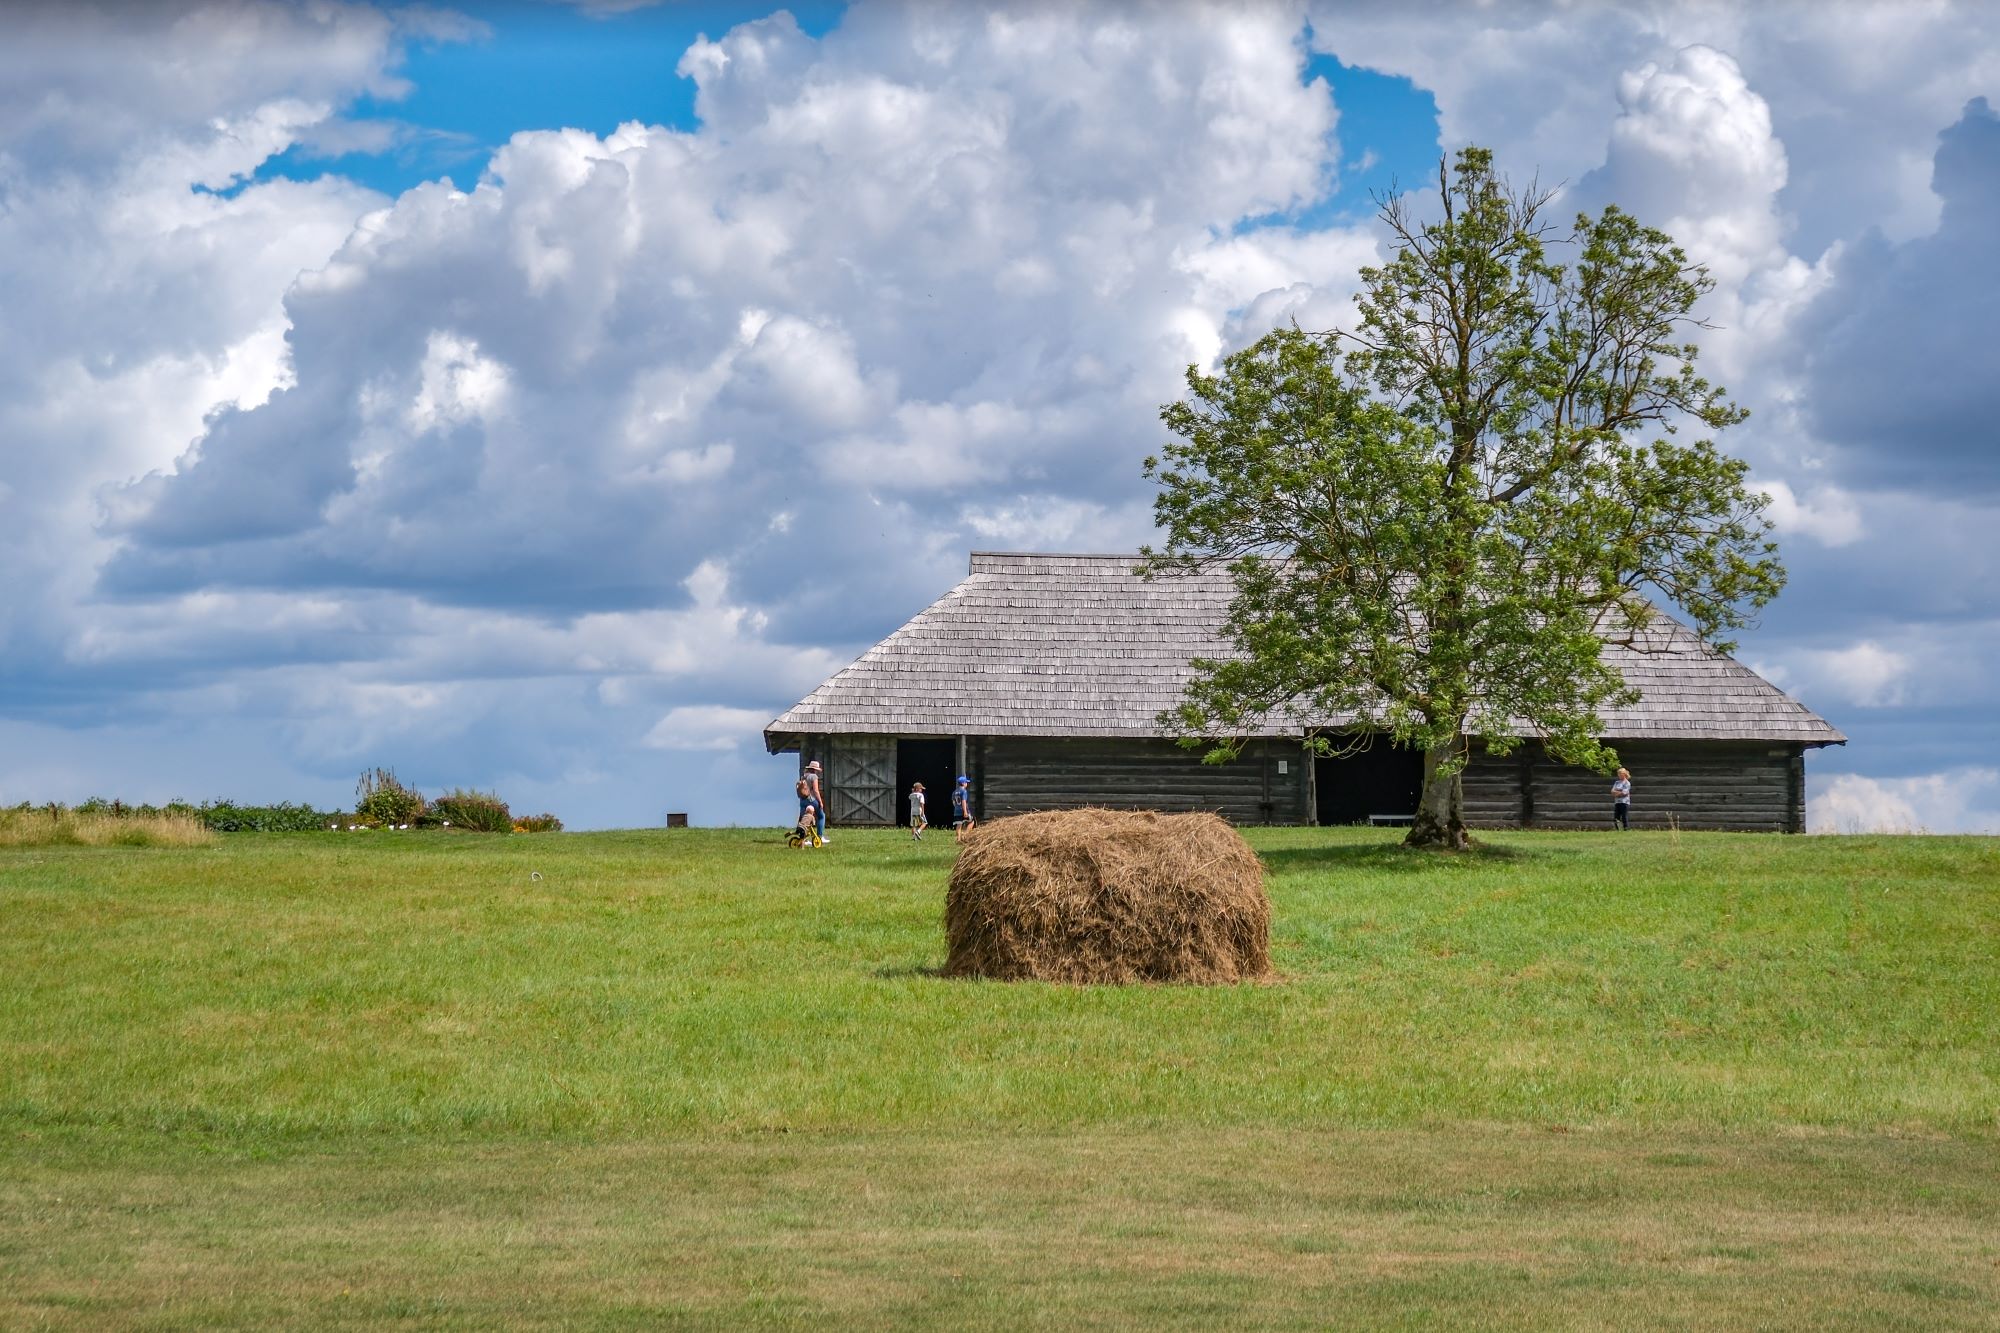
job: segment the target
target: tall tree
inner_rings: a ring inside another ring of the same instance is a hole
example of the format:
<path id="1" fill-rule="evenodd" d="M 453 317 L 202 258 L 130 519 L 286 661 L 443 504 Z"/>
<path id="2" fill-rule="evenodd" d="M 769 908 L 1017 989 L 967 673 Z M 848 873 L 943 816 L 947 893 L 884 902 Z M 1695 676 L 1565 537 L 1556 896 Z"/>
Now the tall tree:
<path id="1" fill-rule="evenodd" d="M 1676 442 L 1682 427 L 1719 431 L 1747 415 L 1695 371 L 1695 306 L 1713 281 L 1666 236 L 1611 206 L 1559 236 L 1543 217 L 1550 195 L 1508 186 L 1484 149 L 1468 148 L 1438 170 L 1435 217 L 1420 221 L 1406 196 L 1388 198 L 1379 214 L 1397 248 L 1389 264 L 1364 270 L 1355 326 L 1318 334 L 1283 328 L 1227 359 L 1213 377 L 1189 367 L 1187 397 L 1161 410 L 1174 442 L 1145 463 L 1165 544 L 1142 554 L 1149 575 L 1226 567 L 1237 585 L 1224 630 L 1230 654 L 1200 661 L 1181 704 L 1163 720 L 1215 760 L 1230 758 L 1255 719 L 1351 717 L 1351 729 L 1315 741 L 1326 753 L 1383 735 L 1424 753 L 1423 797 L 1407 843 L 1455 849 L 1467 845 L 1461 778 L 1473 736 L 1499 754 L 1534 735 L 1561 761 L 1608 770 L 1617 756 L 1601 743 L 1601 709 L 1635 698 L 1602 650 L 1608 641 L 1641 642 L 1654 594 L 1674 603 L 1713 647 L 1784 585 L 1761 495 L 1746 488 L 1746 465 L 1703 440 Z"/>

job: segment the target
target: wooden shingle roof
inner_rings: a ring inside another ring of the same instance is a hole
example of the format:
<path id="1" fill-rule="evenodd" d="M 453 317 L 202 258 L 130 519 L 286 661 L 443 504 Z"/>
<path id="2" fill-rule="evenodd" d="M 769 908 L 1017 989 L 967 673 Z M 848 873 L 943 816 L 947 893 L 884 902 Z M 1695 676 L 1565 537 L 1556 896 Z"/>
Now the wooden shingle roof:
<path id="1" fill-rule="evenodd" d="M 807 734 L 956 735 L 1163 736 L 1157 715 L 1180 700 L 1194 658 L 1224 651 L 1218 634 L 1233 590 L 1226 572 L 1144 580 L 1133 572 L 1136 555 L 973 553 L 968 578 L 770 724 L 764 735 L 771 751 L 789 749 Z M 1606 735 L 1611 738 L 1748 740 L 1826 745 L 1846 740 L 1830 724 L 1736 661 L 1707 649 L 1688 628 L 1662 615 L 1648 631 L 1646 651 L 1611 644 L 1606 653 L 1643 697 L 1635 707 L 1605 711 Z M 1298 722 L 1273 717 L 1257 735 L 1300 735 Z M 1328 717 L 1314 724 L 1335 728 L 1347 719 Z"/>

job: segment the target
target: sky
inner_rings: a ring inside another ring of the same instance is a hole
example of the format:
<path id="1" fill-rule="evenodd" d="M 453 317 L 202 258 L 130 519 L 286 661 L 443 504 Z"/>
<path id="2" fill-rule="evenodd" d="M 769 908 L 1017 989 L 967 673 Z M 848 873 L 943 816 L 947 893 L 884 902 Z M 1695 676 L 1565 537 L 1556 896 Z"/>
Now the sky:
<path id="1" fill-rule="evenodd" d="M 1790 582 L 1737 652 L 1852 738 L 1807 760 L 1813 828 L 2000 832 L 1999 345 L 1989 330 L 2000 252 L 2000 7 L 1974 0 L 1737 3 L 799 4 L 64 3 L 0 7 L 0 803 L 104 797 L 349 804 L 360 771 L 386 765 L 427 792 L 474 786 L 584 827 L 783 822 L 791 761 L 764 755 L 762 726 L 960 579 L 971 549 L 1124 550 L 1153 536 L 1141 467 L 1182 378 L 1287 320 L 1322 329 L 1351 320 L 1359 269 L 1386 256 L 1373 198 L 1433 174 L 1439 153 L 1482 143 L 1512 176 L 1559 187 L 1564 210 L 1617 204 L 1671 233 L 1714 275 L 1700 364 L 1752 413 L 1719 439 L 1769 495 Z"/>

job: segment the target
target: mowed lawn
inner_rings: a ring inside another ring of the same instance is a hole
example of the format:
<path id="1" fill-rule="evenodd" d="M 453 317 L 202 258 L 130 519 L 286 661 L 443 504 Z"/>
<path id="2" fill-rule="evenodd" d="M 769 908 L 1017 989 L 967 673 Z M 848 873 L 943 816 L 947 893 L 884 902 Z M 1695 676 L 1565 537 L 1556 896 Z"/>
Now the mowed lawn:
<path id="1" fill-rule="evenodd" d="M 879 1326 L 1994 1327 L 2000 1304 L 2000 842 L 1991 839 L 1495 834 L 1470 857 L 1411 856 L 1386 831 L 1252 830 L 1270 873 L 1278 983 L 1253 987 L 1080 989 L 939 980 L 950 838 L 843 830 L 821 851 L 793 852 L 771 831 L 705 831 L 498 837 L 447 834 L 231 835 L 214 849 L 49 848 L 0 851 L 0 1326 L 620 1326 L 851 1323 Z"/>

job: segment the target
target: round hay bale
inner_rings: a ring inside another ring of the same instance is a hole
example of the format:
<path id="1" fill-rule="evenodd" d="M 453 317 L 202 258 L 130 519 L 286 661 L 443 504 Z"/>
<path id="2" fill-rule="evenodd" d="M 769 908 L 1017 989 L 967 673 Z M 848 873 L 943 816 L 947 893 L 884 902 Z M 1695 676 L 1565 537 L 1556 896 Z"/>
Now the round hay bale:
<path id="1" fill-rule="evenodd" d="M 1269 907 L 1258 857 L 1228 823 L 1211 813 L 1170 815 L 1094 808 L 1014 816 L 983 825 L 968 839 L 951 873 L 947 902 L 948 976 L 1074 983 L 1233 983 L 1269 977 Z"/>

